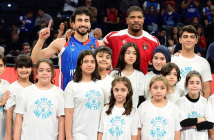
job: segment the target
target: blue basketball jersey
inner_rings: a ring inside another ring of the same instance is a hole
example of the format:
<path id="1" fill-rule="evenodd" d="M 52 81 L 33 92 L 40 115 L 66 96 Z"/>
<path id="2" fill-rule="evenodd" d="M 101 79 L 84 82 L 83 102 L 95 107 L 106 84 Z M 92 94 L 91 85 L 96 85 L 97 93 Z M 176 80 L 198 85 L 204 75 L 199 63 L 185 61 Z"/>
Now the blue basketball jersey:
<path id="1" fill-rule="evenodd" d="M 80 53 L 84 50 L 89 50 L 96 49 L 98 46 L 98 40 L 95 38 L 89 35 L 89 39 L 85 42 L 84 43 L 80 42 L 73 37 L 75 36 L 72 36 L 70 40 L 65 44 L 63 48 L 59 54 L 59 64 L 60 68 L 59 81 L 59 86 L 64 90 L 68 83 L 72 80 L 74 72 L 75 72 L 77 60 Z"/>

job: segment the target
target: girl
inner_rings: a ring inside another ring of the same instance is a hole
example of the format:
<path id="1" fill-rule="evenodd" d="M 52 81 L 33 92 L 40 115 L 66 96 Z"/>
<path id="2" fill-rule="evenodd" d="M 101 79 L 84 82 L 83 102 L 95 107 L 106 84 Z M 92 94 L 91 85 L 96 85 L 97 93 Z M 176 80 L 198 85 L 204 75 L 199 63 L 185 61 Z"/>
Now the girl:
<path id="1" fill-rule="evenodd" d="M 180 130 L 181 128 L 179 120 L 179 114 L 178 107 L 174 104 L 166 100 L 168 89 L 168 82 L 167 80 L 164 76 L 158 75 L 151 79 L 149 86 L 151 92 L 150 95 L 152 98 L 142 103 L 138 109 L 139 113 L 140 120 L 139 123 L 138 136 L 138 140 L 180 140 Z"/>
<path id="2" fill-rule="evenodd" d="M 207 99 L 200 95 L 201 90 L 202 86 L 202 78 L 199 72 L 195 71 L 191 71 L 187 74 L 186 78 L 186 82 L 185 85 L 188 90 L 188 94 L 187 95 L 182 97 L 178 100 L 177 104 L 180 109 L 181 113 L 180 118 L 181 122 L 180 123 L 183 129 L 182 128 L 181 135 L 181 140 L 207 140 L 208 138 L 208 134 L 207 129 L 211 129 L 213 128 L 214 116 L 212 111 L 212 107 L 210 103 Z"/>
<path id="3" fill-rule="evenodd" d="M 168 38 L 168 44 L 169 44 L 168 48 L 171 54 L 173 54 L 176 46 L 175 44 L 175 40 L 173 38 L 169 37 Z"/>
<path id="4" fill-rule="evenodd" d="M 171 62 L 171 55 L 167 47 L 163 46 L 157 46 L 154 50 L 153 52 L 152 59 L 153 70 L 146 74 L 144 78 L 144 86 L 143 84 L 144 88 L 143 87 L 144 91 L 144 95 L 146 100 L 148 98 L 148 94 L 149 88 L 148 86 L 153 76 L 154 77 L 155 75 L 159 75 L 161 70 L 162 66 L 169 62 Z"/>
<path id="5" fill-rule="evenodd" d="M 182 90 L 177 85 L 176 87 L 176 83 L 180 81 L 181 77 L 180 76 L 180 70 L 178 66 L 174 63 L 168 63 L 164 65 L 161 69 L 161 75 L 165 76 L 168 81 L 169 85 L 168 94 L 169 92 L 168 97 L 169 95 L 168 100 L 174 103 L 176 103 L 179 98 L 183 96 L 184 96 L 184 91 Z"/>
<path id="6" fill-rule="evenodd" d="M 63 92 L 60 88 L 56 86 L 51 83 L 55 73 L 54 70 L 54 66 L 51 60 L 47 59 L 41 59 L 37 62 L 36 69 L 36 74 L 38 82 L 23 89 L 22 93 L 17 97 L 16 104 L 15 112 L 16 114 L 14 132 L 14 140 L 65 140 L 64 131 L 64 105 Z"/>
<path id="7" fill-rule="evenodd" d="M 202 31 L 201 27 L 198 27 L 197 30 L 198 43 L 201 48 L 205 50 L 206 48 L 206 40 L 203 34 L 202 35 Z"/>
<path id="8" fill-rule="evenodd" d="M 179 40 L 179 28 L 176 26 L 174 26 L 172 30 L 171 37 L 171 38 L 175 40 L 174 44 L 176 44 Z"/>
<path id="9" fill-rule="evenodd" d="M 137 140 L 138 126 L 138 113 L 137 109 L 133 107 L 132 98 L 133 92 L 132 88 L 131 83 L 128 78 L 124 77 L 116 77 L 113 81 L 111 90 L 110 103 L 106 106 L 104 108 L 102 112 L 99 130 L 98 136 L 98 140 Z"/>
<path id="10" fill-rule="evenodd" d="M 7 91 L 7 87 L 9 86 L 9 82 L 5 80 L 1 79 L 0 80 L 0 137 L 2 140 L 5 136 L 5 114 L 4 109 L 3 109 L 7 99 L 10 97 L 10 93 L 11 92 Z M 2 75 L 6 67 L 7 60 L 5 56 L 1 54 L 0 55 L 0 75 Z"/>
<path id="11" fill-rule="evenodd" d="M 145 14 L 145 18 L 144 22 L 145 20 L 144 24 L 147 25 L 148 28 L 150 32 L 154 32 L 158 30 L 158 24 L 157 26 L 158 22 L 158 16 L 155 10 L 155 9 L 154 5 L 150 5 L 149 7 L 148 14 Z"/>
<path id="12" fill-rule="evenodd" d="M 30 57 L 25 55 L 19 55 L 16 60 L 15 63 L 14 68 L 18 75 L 18 80 L 14 82 L 10 85 L 8 87 L 9 92 L 10 90 L 11 96 L 7 101 L 5 105 L 6 115 L 5 121 L 6 125 L 6 135 L 5 139 L 12 139 L 13 125 L 14 125 L 13 122 L 15 122 L 15 118 L 16 114 L 14 113 L 14 109 L 16 105 L 16 97 L 22 92 L 25 87 L 32 85 L 33 82 L 34 84 L 34 78 L 32 70 L 33 70 L 33 65 L 32 61 Z"/>
<path id="13" fill-rule="evenodd" d="M 90 50 L 85 50 L 80 53 L 77 62 L 76 70 L 75 72 L 72 81 L 69 82 L 64 92 L 65 104 L 65 120 L 66 140 L 97 140 L 97 134 L 98 130 L 101 111 L 104 105 L 104 97 L 103 92 L 101 88 L 97 79 L 101 79 L 97 71 L 96 66 L 97 66 L 95 57 L 94 53 Z"/>
<path id="14" fill-rule="evenodd" d="M 133 94 L 133 103 L 136 108 L 137 106 L 139 101 L 139 97 L 140 95 L 143 96 L 143 91 L 142 86 L 144 75 L 141 71 L 140 68 L 140 55 L 138 47 L 135 43 L 131 42 L 124 44 L 121 49 L 117 65 L 116 66 L 115 70 L 112 71 L 109 75 L 113 77 L 120 76 L 125 76 L 130 80 L 132 84 Z"/>

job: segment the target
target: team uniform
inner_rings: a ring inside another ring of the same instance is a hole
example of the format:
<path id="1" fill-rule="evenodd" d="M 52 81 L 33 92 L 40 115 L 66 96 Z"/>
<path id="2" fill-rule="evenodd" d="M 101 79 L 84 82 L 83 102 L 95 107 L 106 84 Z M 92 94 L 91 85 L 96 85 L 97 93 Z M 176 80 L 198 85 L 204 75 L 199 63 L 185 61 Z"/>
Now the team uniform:
<path id="1" fill-rule="evenodd" d="M 72 81 L 70 82 L 69 82 L 64 92 L 65 105 L 65 109 L 66 108 L 74 109 L 72 124 L 72 136 L 73 140 L 96 140 L 98 131 L 99 124 L 101 112 L 104 106 L 104 98 L 103 91 L 99 84 L 100 81 L 82 82 L 76 82 Z"/>
<path id="2" fill-rule="evenodd" d="M 203 82 L 212 81 L 212 77 L 210 69 L 210 66 L 207 60 L 197 55 L 195 55 L 195 57 L 190 59 L 186 58 L 181 55 L 177 56 L 179 57 L 171 57 L 171 62 L 176 64 L 179 67 L 180 71 L 181 79 L 179 83 L 177 84 L 181 84 L 179 86 L 185 91 L 184 85 L 185 83 L 185 79 L 188 72 L 193 71 L 197 71 L 201 74 Z"/>
<path id="3" fill-rule="evenodd" d="M 64 115 L 64 104 L 63 91 L 58 87 L 54 85 L 51 89 L 47 90 L 42 90 L 38 88 L 37 88 L 34 83 L 33 85 L 26 87 L 18 97 L 17 95 L 17 101 L 16 106 L 15 113 L 22 114 L 23 114 L 23 119 L 21 131 L 21 140 L 57 140 L 58 138 L 58 127 L 59 123 L 57 117 Z"/>
<path id="4" fill-rule="evenodd" d="M 149 94 L 148 96 L 150 90 L 149 89 L 149 84 L 151 80 L 155 75 L 156 77 L 156 74 L 152 71 L 151 71 L 144 76 L 143 90 L 143 94 L 146 100 L 147 99 L 149 98 Z"/>
<path id="5" fill-rule="evenodd" d="M 5 132 L 6 128 L 5 127 L 5 115 L 4 106 L 0 106 L 0 138 L 4 138 L 5 136 Z M 7 89 L 7 88 L 10 84 L 8 81 L 1 79 L 0 88 L 0 102 L 1 100 L 1 99 L 4 93 Z"/>
<path id="6" fill-rule="evenodd" d="M 167 94 L 167 98 L 168 96 L 167 100 L 172 102 L 175 103 L 179 100 L 179 98 L 185 95 L 183 90 L 178 86 L 175 86 L 174 89 L 174 93 L 172 94 Z"/>
<path id="7" fill-rule="evenodd" d="M 158 38 L 156 38 L 148 33 L 149 32 L 143 31 L 143 35 L 136 37 L 137 36 L 133 36 L 128 33 L 128 29 L 124 29 L 117 32 L 110 32 L 103 40 L 104 44 L 112 49 L 113 54 L 112 57 L 112 65 L 114 69 L 116 65 L 118 60 L 121 48 L 125 43 L 130 42 L 134 42 L 138 46 L 141 57 L 141 69 L 145 75 L 147 72 L 148 64 L 152 57 L 152 54 L 155 48 L 156 47 L 160 45 L 157 39 Z"/>
<path id="8" fill-rule="evenodd" d="M 141 128 L 141 140 L 174 140 L 175 136 L 175 131 L 180 131 L 181 129 L 179 117 L 179 113 L 178 108 L 175 104 L 168 101 L 167 105 L 161 108 L 159 108 L 153 105 L 151 101 L 152 100 L 148 100 L 144 102 L 143 102 L 138 109 L 139 113 L 139 126 L 137 127 Z"/>
<path id="9" fill-rule="evenodd" d="M 124 108 L 119 108 L 115 106 L 113 107 L 112 112 L 111 114 L 107 115 L 106 112 L 108 110 L 109 106 L 105 106 L 102 112 L 101 117 L 100 123 L 99 132 L 103 133 L 102 138 L 102 140 L 132 140 L 132 138 L 131 137 L 135 135 L 136 137 L 138 134 L 138 126 L 139 116 L 137 108 L 135 108 L 133 107 L 131 112 L 130 115 L 122 115 L 125 110 Z"/>
<path id="10" fill-rule="evenodd" d="M 106 73 L 106 77 L 104 79 L 100 80 L 100 84 L 103 91 L 104 97 L 104 104 L 108 104 L 110 100 L 109 99 L 109 98 L 111 94 L 110 92 L 111 88 L 111 84 L 113 80 L 113 78 L 107 74 Z"/>
<path id="11" fill-rule="evenodd" d="M 144 75 L 141 71 L 135 70 L 134 71 L 130 76 L 128 76 L 124 75 L 121 71 L 121 76 L 123 76 L 127 77 L 130 81 L 132 85 L 133 93 L 132 99 L 133 97 L 133 103 L 135 107 L 137 107 L 139 100 L 139 96 L 143 96 L 143 87 Z M 113 77 L 117 77 L 118 70 L 117 72 L 117 70 L 113 70 L 109 75 Z"/>
<path id="12" fill-rule="evenodd" d="M 96 49 L 99 45 L 97 39 L 89 35 L 89 39 L 85 42 L 84 43 L 80 42 L 73 37 L 75 36 L 71 36 L 70 40 L 67 42 L 58 55 L 59 59 L 60 74 L 59 75 L 59 86 L 64 90 L 66 86 L 71 80 L 75 71 L 78 57 L 80 53 L 84 50 L 91 50 Z"/>
<path id="13" fill-rule="evenodd" d="M 188 118 L 196 118 L 205 117 L 206 121 L 214 123 L 214 117 L 211 104 L 210 103 L 207 99 L 199 95 L 199 100 L 196 102 L 192 102 L 188 100 L 186 96 L 181 97 L 176 104 L 180 109 L 180 121 L 184 120 Z M 208 140 L 208 133 L 207 129 L 198 131 L 195 129 L 187 128 L 183 128 L 181 132 L 181 140 Z"/>

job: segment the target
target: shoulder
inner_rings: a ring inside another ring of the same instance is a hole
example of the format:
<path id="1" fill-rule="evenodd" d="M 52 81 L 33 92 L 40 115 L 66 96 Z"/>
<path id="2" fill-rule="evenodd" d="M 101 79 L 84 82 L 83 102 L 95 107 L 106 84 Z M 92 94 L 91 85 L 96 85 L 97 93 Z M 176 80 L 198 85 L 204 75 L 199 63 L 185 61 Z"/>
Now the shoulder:
<path id="1" fill-rule="evenodd" d="M 204 58 L 197 55 L 196 56 L 197 61 L 201 61 L 203 63 L 201 64 L 206 64 L 207 65 L 208 64 L 209 65 L 208 61 Z"/>
<path id="2" fill-rule="evenodd" d="M 141 103 L 141 104 L 138 109 L 139 112 L 141 112 L 145 110 L 147 108 L 148 108 L 150 102 L 151 102 L 150 98 L 149 100 L 147 100 Z"/>
<path id="3" fill-rule="evenodd" d="M 109 76 L 114 77 L 116 77 L 116 75 L 118 72 L 118 70 L 112 70 L 109 74 Z"/>
<path id="4" fill-rule="evenodd" d="M 176 103 L 176 105 L 180 106 L 178 105 L 184 105 L 186 101 L 186 96 L 182 96 L 184 97 L 180 97 Z"/>
<path id="5" fill-rule="evenodd" d="M 67 41 L 63 38 L 59 38 L 55 40 L 47 47 L 50 48 L 57 49 L 58 51 L 59 52 L 60 52 L 63 46 L 69 42 L 65 42 Z"/>
<path id="6" fill-rule="evenodd" d="M 204 105 L 205 102 L 206 104 L 208 100 L 205 98 L 205 97 L 201 96 L 200 95 L 201 101 Z"/>
<path id="7" fill-rule="evenodd" d="M 1 82 L 4 83 L 2 84 L 7 86 L 11 84 L 6 80 L 2 79 L 1 78 Z"/>
<path id="8" fill-rule="evenodd" d="M 90 35 L 89 34 L 90 41 L 93 42 L 98 41 L 96 38 Z"/>
<path id="9" fill-rule="evenodd" d="M 148 40 L 153 42 L 159 45 L 159 43 L 158 39 L 154 36 L 143 30 L 143 37 L 147 38 Z"/>
<path id="10" fill-rule="evenodd" d="M 154 75 L 153 71 L 151 71 L 145 75 L 145 78 L 153 77 L 155 74 Z"/>
<path id="11" fill-rule="evenodd" d="M 142 73 L 144 72 L 138 71 L 140 70 L 135 70 L 136 75 L 140 77 L 145 75 Z"/>
<path id="12" fill-rule="evenodd" d="M 64 91 L 60 88 L 54 85 L 53 91 L 54 89 L 55 92 L 59 92 L 59 93 Z"/>

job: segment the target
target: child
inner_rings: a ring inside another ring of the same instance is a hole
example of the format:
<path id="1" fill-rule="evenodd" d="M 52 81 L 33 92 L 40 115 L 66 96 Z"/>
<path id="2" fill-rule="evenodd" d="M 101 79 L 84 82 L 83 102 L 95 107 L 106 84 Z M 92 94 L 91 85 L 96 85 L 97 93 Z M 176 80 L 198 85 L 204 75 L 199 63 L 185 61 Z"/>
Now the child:
<path id="1" fill-rule="evenodd" d="M 96 59 L 94 53 L 90 50 L 85 50 L 80 53 L 77 62 L 76 70 L 73 77 L 73 80 L 69 82 L 64 92 L 65 106 L 65 121 L 66 139 L 81 140 L 97 140 L 97 134 L 98 130 L 101 111 L 104 105 L 104 97 L 103 92 L 97 80 L 97 79 L 101 79 L 96 69 Z"/>
<path id="2" fill-rule="evenodd" d="M 13 126 L 15 121 L 15 117 L 16 115 L 14 111 L 16 103 L 16 97 L 22 92 L 25 87 L 32 85 L 33 82 L 34 84 L 34 78 L 32 70 L 33 70 L 33 65 L 32 61 L 30 57 L 26 55 L 19 55 L 16 60 L 15 63 L 14 68 L 18 75 L 18 80 L 14 82 L 10 85 L 8 87 L 9 92 L 10 90 L 11 96 L 11 97 L 7 100 L 5 105 L 6 115 L 5 121 L 6 125 L 6 135 L 5 139 L 12 139 L 13 134 Z"/>
<path id="3" fill-rule="evenodd" d="M 146 74 L 144 78 L 144 85 L 142 86 L 144 86 L 143 90 L 144 88 L 144 93 L 145 99 L 148 99 L 148 94 L 149 88 L 148 86 L 151 80 L 155 75 L 159 75 L 161 70 L 162 66 L 169 62 L 171 62 L 171 55 L 168 49 L 166 48 L 168 47 L 162 46 L 157 46 L 154 51 L 152 56 L 152 60 L 153 70 Z"/>
<path id="4" fill-rule="evenodd" d="M 212 106 L 212 111 L 214 114 L 214 94 L 212 94 L 208 99 L 209 103 L 210 102 Z M 210 139 L 209 140 L 211 140 L 211 139 L 214 140 L 214 127 L 213 129 L 209 129 L 208 132 Z"/>
<path id="5" fill-rule="evenodd" d="M 161 75 L 157 75 L 150 80 L 149 86 L 151 93 L 152 99 L 150 99 L 142 103 L 138 109 L 140 115 L 138 116 L 140 117 L 138 133 L 138 140 L 160 140 L 158 139 L 165 140 L 180 140 L 180 130 L 181 128 L 179 118 L 179 113 L 178 108 L 175 104 L 170 102 L 166 100 L 166 95 L 168 91 L 168 83 L 167 79 L 163 76 Z"/>
<path id="6" fill-rule="evenodd" d="M 202 78 L 199 72 L 195 71 L 190 71 L 187 75 L 185 85 L 188 90 L 189 91 L 187 95 L 180 98 L 176 104 L 177 104 L 181 111 L 180 119 L 181 121 L 180 123 L 183 129 L 182 128 L 181 135 L 181 140 L 207 140 L 208 138 L 208 134 L 207 129 L 211 129 L 213 128 L 214 116 L 212 111 L 212 107 L 210 103 L 207 99 L 200 95 L 200 94 L 202 87 Z"/>
<path id="7" fill-rule="evenodd" d="M 144 75 L 141 71 L 140 66 L 140 55 L 138 47 L 135 43 L 131 42 L 128 42 L 122 46 L 117 64 L 115 70 L 113 70 L 110 74 L 110 76 L 114 77 L 119 76 L 125 76 L 130 80 L 132 84 L 133 94 L 133 103 L 135 107 L 137 107 L 139 100 L 139 96 L 143 96 L 143 91 L 142 86 Z"/>
<path id="8" fill-rule="evenodd" d="M 101 46 L 95 50 L 95 54 L 98 66 L 98 72 L 101 77 L 101 81 L 100 82 L 102 86 L 101 86 L 103 90 L 104 96 L 104 103 L 105 105 L 109 103 L 110 92 L 111 88 L 111 83 L 113 80 L 113 78 L 107 74 L 106 73 L 106 69 L 111 65 L 112 59 L 112 52 L 110 48 L 105 46 Z"/>
<path id="9" fill-rule="evenodd" d="M 169 92 L 168 97 L 169 95 L 168 100 L 174 103 L 176 103 L 179 98 L 183 96 L 184 96 L 184 91 L 175 84 L 178 82 L 179 82 L 181 77 L 180 76 L 180 71 L 178 67 L 175 63 L 168 63 L 164 65 L 161 69 L 161 74 L 166 77 L 167 81 L 168 80 L 169 85 L 168 94 Z"/>
<path id="10" fill-rule="evenodd" d="M 98 140 L 137 140 L 138 128 L 138 113 L 137 108 L 133 107 L 132 98 L 133 92 L 130 80 L 126 77 L 117 77 L 113 80 L 112 84 L 110 100 L 109 105 L 105 106 L 102 112 L 99 130 L 98 136 Z"/>
<path id="11" fill-rule="evenodd" d="M 60 88 L 56 86 L 51 83 L 55 73 L 54 70 L 54 66 L 52 61 L 48 59 L 41 59 L 37 62 L 36 69 L 36 74 L 38 81 L 37 83 L 29 86 L 23 89 L 22 93 L 18 97 L 17 95 L 15 112 L 16 114 L 14 130 L 14 140 L 65 140 L 64 129 L 64 105 L 63 92 Z"/>
<path id="12" fill-rule="evenodd" d="M 5 135 L 5 113 L 3 109 L 7 99 L 10 97 L 10 93 L 9 91 L 5 91 L 7 90 L 7 86 L 9 86 L 10 85 L 8 81 L 1 79 L 0 80 L 0 138 L 3 139 L 4 139 Z M 0 75 L 2 75 L 6 67 L 7 60 L 5 56 L 2 54 L 0 54 Z"/>

